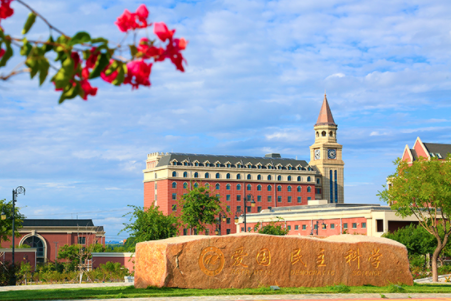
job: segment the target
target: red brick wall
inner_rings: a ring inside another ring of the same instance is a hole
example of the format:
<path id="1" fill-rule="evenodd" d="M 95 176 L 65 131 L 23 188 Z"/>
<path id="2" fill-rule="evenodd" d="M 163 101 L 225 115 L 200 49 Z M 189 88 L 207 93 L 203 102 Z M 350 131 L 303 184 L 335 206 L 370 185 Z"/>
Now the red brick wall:
<path id="1" fill-rule="evenodd" d="M 20 252 L 15 251 L 15 259 L 14 261 L 16 264 L 26 262 L 30 263 L 33 272 L 35 269 L 36 262 L 35 257 L 35 251 L 25 251 L 21 248 Z M 0 257 L 0 261 L 5 262 L 5 261 L 12 262 L 12 249 L 9 249 L 9 251 L 4 252 L 3 256 Z"/>

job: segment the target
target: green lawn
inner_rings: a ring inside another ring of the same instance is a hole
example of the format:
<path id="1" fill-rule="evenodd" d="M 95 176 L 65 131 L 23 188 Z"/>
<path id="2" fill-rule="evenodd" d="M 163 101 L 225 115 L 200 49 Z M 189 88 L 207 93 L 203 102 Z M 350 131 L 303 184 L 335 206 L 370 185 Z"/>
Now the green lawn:
<path id="1" fill-rule="evenodd" d="M 416 284 L 413 286 L 398 286 L 394 285 L 383 287 L 366 286 L 354 287 L 348 287 L 343 285 L 339 285 L 330 287 L 308 288 L 282 288 L 276 291 L 271 291 L 268 286 L 256 289 L 207 289 L 203 290 L 199 289 L 159 288 L 136 289 L 132 286 L 124 287 L 92 288 L 68 289 L 40 290 L 32 290 L 18 291 L 0 292 L 0 300 L 39 300 L 72 299 L 85 299 L 124 298 L 153 297 L 188 296 L 232 295 L 284 294 L 343 293 L 378 293 L 382 294 L 395 292 L 412 293 L 451 293 L 451 285 L 435 284 Z"/>

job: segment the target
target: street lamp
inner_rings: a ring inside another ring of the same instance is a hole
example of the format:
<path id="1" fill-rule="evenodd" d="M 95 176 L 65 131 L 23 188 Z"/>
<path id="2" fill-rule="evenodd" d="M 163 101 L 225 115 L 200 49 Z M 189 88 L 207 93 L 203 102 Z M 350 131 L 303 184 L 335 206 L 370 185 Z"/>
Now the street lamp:
<path id="1" fill-rule="evenodd" d="M 246 215 L 247 210 L 247 206 L 246 203 L 250 201 L 251 207 L 255 207 L 255 203 L 253 195 L 249 194 L 244 198 L 244 232 L 247 232 Z M 235 223 L 238 223 L 239 221 L 239 219 L 237 215 L 235 215 Z"/>
<path id="2" fill-rule="evenodd" d="M 318 226 L 320 220 L 322 223 L 321 225 L 323 226 L 327 225 L 324 223 L 324 220 L 320 219 L 316 221 L 316 235 L 318 235 L 319 228 Z M 312 228 L 310 235 L 313 235 L 313 231 L 314 229 Z"/>
<path id="3" fill-rule="evenodd" d="M 226 216 L 225 214 L 223 215 L 220 213 L 218 218 L 216 218 L 217 226 L 215 232 L 216 235 L 221 235 L 221 222 L 226 222 Z"/>
<path id="4" fill-rule="evenodd" d="M 15 204 L 17 200 L 17 195 L 21 194 L 25 195 L 25 188 L 22 186 L 18 186 L 17 188 L 12 190 L 12 210 L 10 219 L 12 219 L 12 269 L 14 272 L 15 256 L 15 208 Z M 15 272 L 10 280 L 10 284 L 12 285 L 16 285 L 16 277 Z M 1 220 L 6 220 L 7 218 L 5 211 L 3 207 L 1 214 Z"/>

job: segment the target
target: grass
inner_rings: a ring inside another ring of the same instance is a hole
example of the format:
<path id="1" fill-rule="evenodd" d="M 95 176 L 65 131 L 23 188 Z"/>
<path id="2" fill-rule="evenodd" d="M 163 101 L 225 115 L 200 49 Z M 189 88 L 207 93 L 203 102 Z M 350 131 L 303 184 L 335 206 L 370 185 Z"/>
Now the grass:
<path id="1" fill-rule="evenodd" d="M 146 289 L 136 289 L 132 286 L 122 287 L 114 287 L 92 288 L 39 290 L 9 291 L 5 292 L 1 292 L 1 300 L 42 300 L 85 299 L 125 298 L 192 296 L 234 295 L 266 295 L 289 294 L 306 294 L 337 293 L 376 293 L 381 294 L 394 292 L 413 293 L 451 293 L 451 286 L 436 284 L 416 284 L 412 286 L 398 285 L 393 284 L 383 287 L 377 287 L 369 285 L 353 287 L 340 284 L 334 286 L 311 288 L 302 287 L 292 288 L 282 288 L 279 290 L 273 291 L 266 287 L 251 289 L 196 289 L 164 288 L 150 287 Z"/>

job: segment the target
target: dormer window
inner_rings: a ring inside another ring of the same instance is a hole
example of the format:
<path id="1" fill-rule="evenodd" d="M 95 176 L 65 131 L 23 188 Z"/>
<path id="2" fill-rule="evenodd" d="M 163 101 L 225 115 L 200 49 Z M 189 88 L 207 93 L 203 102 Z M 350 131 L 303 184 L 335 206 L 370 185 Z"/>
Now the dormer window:
<path id="1" fill-rule="evenodd" d="M 177 165 L 177 161 L 173 161 L 172 164 L 173 165 Z"/>
<path id="2" fill-rule="evenodd" d="M 239 164 L 236 164 L 237 169 L 238 168 L 241 168 L 241 164 L 237 163 Z"/>
<path id="3" fill-rule="evenodd" d="M 227 165 L 227 168 L 230 168 L 231 166 L 231 164 L 229 162 Z"/>
<path id="4" fill-rule="evenodd" d="M 288 166 L 288 170 L 292 170 L 292 167 L 290 166 Z"/>
<path id="5" fill-rule="evenodd" d="M 216 163 L 216 167 L 220 167 L 220 163 Z"/>
<path id="6" fill-rule="evenodd" d="M 199 163 L 197 162 L 195 162 L 195 166 L 199 166 Z"/>
<path id="7" fill-rule="evenodd" d="M 183 163 L 185 167 L 186 166 L 189 164 L 185 161 L 185 162 Z"/>
<path id="8" fill-rule="evenodd" d="M 436 153 L 437 158 L 442 159 L 442 157 L 440 153 Z"/>

